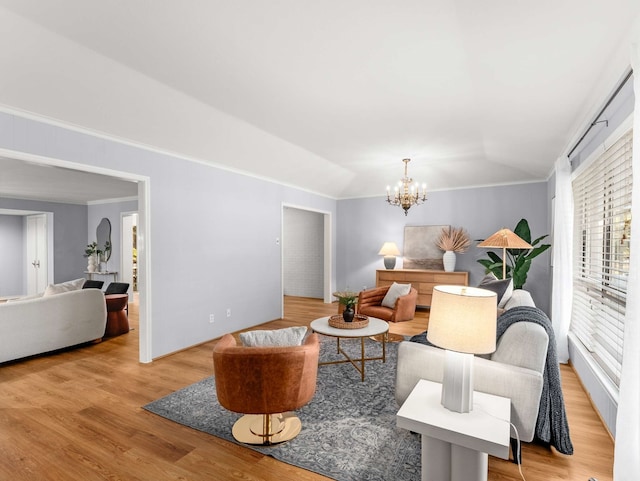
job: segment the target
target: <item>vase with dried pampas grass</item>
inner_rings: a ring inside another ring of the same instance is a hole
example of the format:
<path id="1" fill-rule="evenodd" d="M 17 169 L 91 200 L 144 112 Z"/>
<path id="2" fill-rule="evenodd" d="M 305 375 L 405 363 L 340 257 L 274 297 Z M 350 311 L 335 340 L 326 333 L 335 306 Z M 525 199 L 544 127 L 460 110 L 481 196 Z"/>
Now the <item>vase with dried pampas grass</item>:
<path id="1" fill-rule="evenodd" d="M 456 257 L 456 253 L 463 253 L 468 249 L 471 243 L 468 233 L 462 228 L 456 228 L 448 227 L 443 229 L 436 243 L 439 248 L 444 251 L 443 260 L 444 270 L 448 272 L 453 272 L 455 269 Z"/>

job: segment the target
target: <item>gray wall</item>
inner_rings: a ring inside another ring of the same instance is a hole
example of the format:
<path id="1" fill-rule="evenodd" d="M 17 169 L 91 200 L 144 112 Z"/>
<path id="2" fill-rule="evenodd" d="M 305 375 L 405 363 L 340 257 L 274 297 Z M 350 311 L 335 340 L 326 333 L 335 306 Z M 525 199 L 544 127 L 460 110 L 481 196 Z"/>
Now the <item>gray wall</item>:
<path id="1" fill-rule="evenodd" d="M 335 201 L 318 195 L 231 172 L 4 113 L 0 113 L 0 148 L 116 170 L 149 177 L 149 193 L 151 314 L 153 323 L 151 355 L 157 357 L 235 331 L 281 317 L 281 247 L 275 243 L 281 234 L 282 204 L 288 204 L 331 213 L 331 252 L 335 251 L 333 289 L 358 289 L 375 284 L 375 268 L 382 268 L 382 259 L 376 254 L 384 241 L 395 241 L 402 249 L 404 225 L 448 224 L 465 227 L 474 239 L 486 237 L 505 225 L 512 229 L 521 217 L 527 218 L 535 235 L 542 235 L 547 226 L 546 183 L 430 193 L 427 204 L 412 208 L 407 218 L 399 208 L 388 206 L 382 198 Z M 72 228 L 56 229 L 56 248 L 64 251 L 64 259 L 73 259 L 73 266 L 59 266 L 56 258 L 56 280 L 67 280 L 84 271 L 87 262 L 82 256 L 89 232 L 87 206 L 79 206 L 77 215 L 68 208 L 56 213 L 56 205 L 47 208 L 29 210 L 53 210 L 57 225 L 61 217 L 72 224 Z M 549 310 L 548 255 L 534 261 L 528 285 L 538 305 Z M 470 271 L 472 285 L 482 277 L 482 267 L 474 261 L 486 253 L 474 247 L 467 253 L 459 256 L 457 269 Z M 282 154 L 283 145 L 271 150 L 260 144 L 261 137 L 249 130 L 245 133 L 256 142 L 245 142 L 244 156 L 252 149 L 266 161 Z M 210 314 L 215 314 L 215 324 L 208 323 Z M 226 318 L 226 308 L 231 308 L 232 317 Z"/>
<path id="2" fill-rule="evenodd" d="M 7 296 L 23 295 L 24 269 L 24 248 L 25 242 L 23 230 L 23 217 L 11 215 L 0 215 L 0 297 Z"/>
<path id="3" fill-rule="evenodd" d="M 572 170 L 574 170 L 590 156 L 615 130 L 634 110 L 635 97 L 633 89 L 633 74 L 624 85 L 616 96 L 607 107 L 597 124 L 592 127 L 580 144 L 576 146 L 571 156 Z"/>
<path id="4" fill-rule="evenodd" d="M 282 241 L 283 261 L 283 290 L 285 295 L 317 298 L 324 299 L 323 285 L 324 263 L 324 215 L 320 213 L 307 211 L 286 206 L 283 210 L 283 237 Z"/>
<path id="5" fill-rule="evenodd" d="M 81 277 L 86 269 L 86 260 L 83 256 L 86 243 L 87 221 L 87 206 L 80 205 L 5 198 L 0 198 L 0 208 L 38 212 L 53 212 L 54 264 L 54 282 L 58 283 Z M 4 277 L 4 273 L 0 273 L 0 277 Z M 24 294 L 22 287 L 25 283 L 21 287 L 21 294 Z"/>
<path id="6" fill-rule="evenodd" d="M 406 217 L 401 208 L 388 205 L 383 197 L 340 201 L 338 207 L 338 241 L 337 265 L 338 289 L 358 289 L 375 286 L 375 269 L 384 269 L 382 257 L 377 254 L 384 241 L 394 241 L 403 253 L 404 229 L 405 225 L 449 225 L 466 228 L 472 240 L 485 238 L 504 227 L 513 230 L 521 218 L 528 219 L 533 239 L 548 233 L 547 182 L 527 184 L 456 190 L 430 193 L 425 204 L 412 207 Z M 548 313 L 550 304 L 549 264 L 550 259 L 548 251 L 533 261 L 525 288 L 531 292 L 537 306 Z M 484 269 L 476 260 L 485 257 L 487 250 L 475 247 L 478 242 L 473 242 L 471 248 L 465 253 L 457 255 L 456 271 L 469 271 L 471 285 L 477 285 L 484 274 Z M 402 268 L 402 259 L 398 258 L 396 268 Z"/>
<path id="7" fill-rule="evenodd" d="M 307 192 L 182 159 L 6 113 L 0 113 L 0 148 L 149 177 L 149 230 L 147 234 L 150 245 L 149 266 L 151 291 L 140 293 L 142 303 L 149 295 L 152 324 L 151 357 L 156 357 L 242 329 L 281 317 L 281 247 L 275 242 L 281 235 L 282 204 L 288 204 L 332 213 L 331 232 L 335 233 L 336 201 Z M 302 165 L 310 154 L 249 126 L 230 120 L 219 144 L 219 156 L 258 156 L 265 162 L 276 161 L 283 156 L 295 157 Z M 82 252 L 87 242 L 88 227 L 85 209 L 73 246 L 66 246 L 65 239 L 56 240 L 56 246 L 65 246 L 75 254 Z M 75 273 L 85 270 L 86 260 L 79 255 Z M 209 314 L 215 314 L 215 323 L 209 324 Z M 226 308 L 231 308 L 232 317 L 226 318 Z M 334 233 L 331 250 L 336 252 Z"/>

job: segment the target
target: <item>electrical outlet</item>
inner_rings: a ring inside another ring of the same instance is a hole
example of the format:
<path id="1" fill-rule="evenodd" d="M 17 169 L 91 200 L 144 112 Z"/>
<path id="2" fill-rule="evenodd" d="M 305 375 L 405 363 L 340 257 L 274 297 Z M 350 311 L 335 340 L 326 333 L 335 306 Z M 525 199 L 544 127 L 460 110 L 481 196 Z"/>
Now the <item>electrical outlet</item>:
<path id="1" fill-rule="evenodd" d="M 231 317 L 231 309 L 229 308 L 228 307 L 226 313 L 227 317 Z"/>
<path id="2" fill-rule="evenodd" d="M 209 323 L 214 323 L 215 317 L 214 319 L 214 314 L 210 314 L 209 319 Z"/>

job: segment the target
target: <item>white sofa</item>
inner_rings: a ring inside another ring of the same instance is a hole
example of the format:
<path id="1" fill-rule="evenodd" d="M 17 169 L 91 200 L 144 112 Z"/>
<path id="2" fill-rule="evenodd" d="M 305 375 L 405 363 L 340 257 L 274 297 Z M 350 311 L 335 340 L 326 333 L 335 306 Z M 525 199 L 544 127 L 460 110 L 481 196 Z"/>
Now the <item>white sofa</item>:
<path id="1" fill-rule="evenodd" d="M 515 425 L 520 441 L 530 442 L 534 439 L 543 384 L 543 375 L 546 362 L 549 336 L 542 326 L 533 322 L 516 322 L 509 326 L 497 342 L 496 351 L 487 358 L 474 356 L 474 390 L 510 398 L 511 402 L 511 422 Z M 398 406 L 402 405 L 420 379 L 442 382 L 445 350 L 415 342 L 404 341 L 399 345 L 396 378 L 395 395 Z M 505 307 L 512 308 L 521 305 L 535 307 L 528 291 L 516 290 Z M 514 450 L 514 461 L 519 462 L 520 453 Z M 512 428 L 511 438 L 516 438 Z"/>
<path id="2" fill-rule="evenodd" d="M 515 289 L 512 293 L 509 299 L 506 303 L 504 307 L 505 311 L 514 307 L 519 306 L 525 306 L 536 307 L 531 295 L 528 291 L 521 289 Z"/>
<path id="3" fill-rule="evenodd" d="M 67 347 L 99 339 L 104 336 L 107 314 L 104 293 L 98 289 L 80 289 L 53 295 L 43 296 L 41 295 L 0 304 L 0 363 Z"/>

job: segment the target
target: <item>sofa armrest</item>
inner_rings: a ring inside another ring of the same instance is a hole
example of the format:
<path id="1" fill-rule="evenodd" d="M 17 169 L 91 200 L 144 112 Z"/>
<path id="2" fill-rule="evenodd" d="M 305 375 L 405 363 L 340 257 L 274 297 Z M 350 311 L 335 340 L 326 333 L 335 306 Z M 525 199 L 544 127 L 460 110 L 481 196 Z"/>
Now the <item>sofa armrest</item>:
<path id="1" fill-rule="evenodd" d="M 549 341 L 549 337 L 544 328 L 540 325 L 532 322 L 523 321 L 517 322 L 508 327 L 499 339 L 494 352 L 491 356 L 491 360 L 498 362 L 534 370 L 542 373 L 545 366 Z"/>
<path id="2" fill-rule="evenodd" d="M 532 297 L 528 291 L 521 289 L 515 289 L 507 302 L 504 306 L 504 311 L 518 306 L 525 306 L 536 307 Z"/>
<path id="3" fill-rule="evenodd" d="M 394 312 L 391 319 L 392 322 L 408 321 L 414 318 L 415 314 L 418 293 L 416 289 L 412 287 L 407 295 L 398 297 L 394 308 Z"/>

